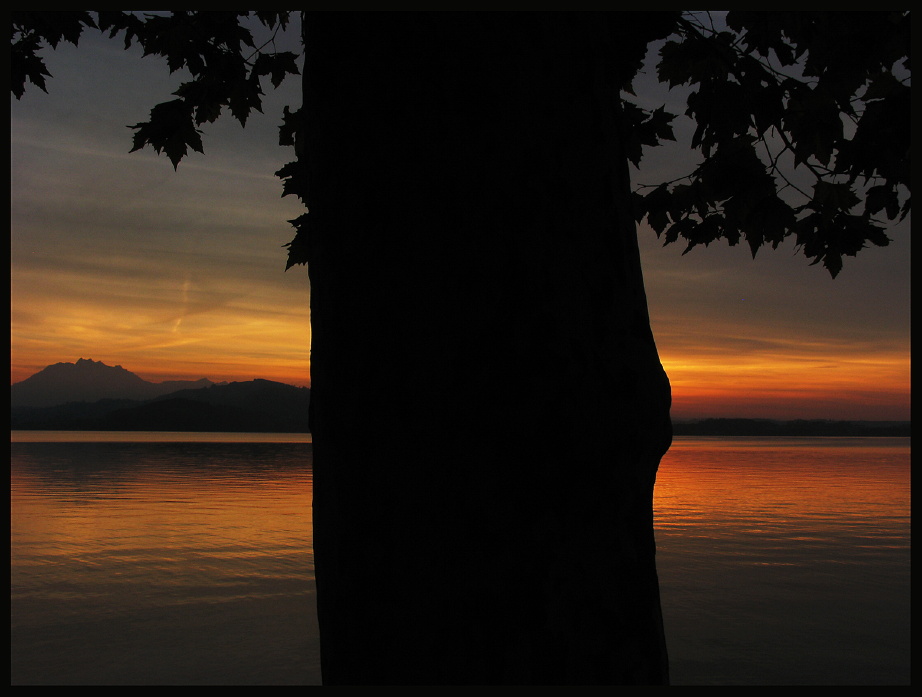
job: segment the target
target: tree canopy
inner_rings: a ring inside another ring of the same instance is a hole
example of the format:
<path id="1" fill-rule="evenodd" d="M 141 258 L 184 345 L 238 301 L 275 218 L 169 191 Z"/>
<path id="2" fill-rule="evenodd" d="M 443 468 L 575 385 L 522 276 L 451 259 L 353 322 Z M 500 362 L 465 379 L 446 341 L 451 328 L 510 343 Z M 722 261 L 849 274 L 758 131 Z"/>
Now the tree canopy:
<path id="1" fill-rule="evenodd" d="M 671 23 L 671 36 L 659 46 L 656 75 L 667 87 L 688 87 L 686 115 L 695 125 L 691 146 L 702 154 L 694 171 L 671 181 L 636 186 L 632 203 L 637 222 L 646 220 L 667 245 L 684 239 L 686 250 L 722 239 L 732 245 L 745 241 L 753 255 L 766 244 L 774 248 L 790 236 L 812 264 L 821 263 L 834 278 L 842 268 L 843 256 L 854 256 L 867 245 L 887 246 L 886 222 L 903 220 L 910 212 L 910 13 L 906 11 L 844 12 L 809 11 L 733 11 L 716 16 L 708 12 L 661 13 L 663 21 Z M 148 146 L 167 155 L 175 168 L 190 150 L 204 152 L 201 128 L 228 111 L 244 126 L 253 110 L 260 111 L 264 77 L 276 88 L 288 75 L 298 75 L 297 54 L 276 49 L 275 35 L 293 21 L 292 11 L 178 11 L 170 13 L 64 11 L 12 13 L 11 54 L 11 94 L 21 99 L 29 82 L 45 91 L 49 75 L 40 51 L 66 41 L 76 45 L 86 29 L 98 30 L 165 59 L 171 72 L 184 71 L 186 78 L 170 99 L 153 107 L 148 121 L 135 124 L 132 151 Z M 630 161 L 638 167 L 645 149 L 674 139 L 674 118 L 664 107 L 646 110 L 636 103 L 632 83 L 641 65 L 620 66 L 619 76 L 630 75 L 623 87 L 625 120 L 623 136 Z M 287 267 L 307 263 L 310 216 L 306 213 L 291 222 L 297 233 L 288 247 Z M 307 203 L 303 160 L 299 157 L 276 173 L 283 181 L 283 195 L 295 195 Z M 302 113 L 285 108 L 280 127 L 280 144 L 297 147 Z M 262 26 L 270 37 L 257 46 L 252 28 Z"/>
<path id="2" fill-rule="evenodd" d="M 910 212 L 910 18 L 908 12 L 727 12 L 725 28 L 719 28 L 700 15 L 684 15 L 677 23 L 677 34 L 661 47 L 657 75 L 668 86 L 690 85 L 686 114 L 697 124 L 691 144 L 702 151 L 704 159 L 691 175 L 636 194 L 637 220 L 647 217 L 650 225 L 670 243 L 681 237 L 688 242 L 685 250 L 723 238 L 733 245 L 744 239 L 754 254 L 766 243 L 774 247 L 791 234 L 804 254 L 835 276 L 842 267 L 842 255 L 853 256 L 869 243 L 883 246 L 889 242 L 879 215 L 889 220 L 903 219 Z M 660 138 L 667 137 L 665 117 L 656 111 L 647 122 Z"/>

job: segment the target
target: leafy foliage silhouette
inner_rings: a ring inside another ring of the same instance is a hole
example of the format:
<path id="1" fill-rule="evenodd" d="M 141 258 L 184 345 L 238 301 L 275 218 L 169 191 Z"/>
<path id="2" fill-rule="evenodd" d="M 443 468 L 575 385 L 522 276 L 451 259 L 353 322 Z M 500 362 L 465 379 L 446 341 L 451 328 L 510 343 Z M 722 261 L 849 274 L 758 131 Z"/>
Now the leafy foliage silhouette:
<path id="1" fill-rule="evenodd" d="M 14 12 L 12 20 L 13 35 L 11 92 L 19 99 L 23 94 L 26 79 L 45 91 L 45 77 L 51 77 L 38 53 L 43 41 L 53 48 L 64 39 L 76 45 L 84 28 L 96 28 L 112 37 L 123 35 L 126 49 L 137 43 L 145 54 L 164 57 L 171 73 L 184 69 L 192 76 L 173 93 L 177 99 L 158 104 L 152 109 L 149 121 L 135 124 L 132 152 L 149 145 L 157 152 L 166 154 L 175 168 L 190 150 L 204 152 L 199 126 L 216 121 L 226 108 L 244 127 L 252 111 L 261 111 L 262 78 L 268 76 L 273 87 L 278 87 L 287 75 L 299 73 L 294 52 L 266 50 L 271 45 L 277 32 L 288 25 L 290 13 L 257 11 L 251 14 L 274 34 L 259 48 L 254 43 L 252 31 L 241 23 L 251 12 L 205 11 L 177 11 L 166 16 L 102 10 L 95 17 L 89 12 Z"/>
<path id="2" fill-rule="evenodd" d="M 883 212 L 888 220 L 904 219 L 910 210 L 910 64 L 910 17 L 908 12 L 841 13 L 815 12 L 741 12 L 726 13 L 726 28 L 718 28 L 699 13 L 683 16 L 677 24 L 677 36 L 661 47 L 658 77 L 670 86 L 689 85 L 695 88 L 688 94 L 686 114 L 698 125 L 690 144 L 704 153 L 704 160 L 689 176 L 653 187 L 648 194 L 634 194 L 638 221 L 646 217 L 655 231 L 671 243 L 682 237 L 688 242 L 685 251 L 721 238 L 734 245 L 744 238 L 754 255 L 766 243 L 776 248 L 784 238 L 794 234 L 797 245 L 814 264 L 821 262 L 834 278 L 842 268 L 842 255 L 855 256 L 867 243 L 882 246 L 890 241 L 876 215 Z M 792 176 L 794 169 L 806 174 L 806 183 Z M 789 171 L 782 164 L 786 156 L 793 162 Z"/>
<path id="3" fill-rule="evenodd" d="M 887 246 L 886 221 L 902 220 L 910 213 L 910 13 L 906 11 L 848 12 L 766 12 L 730 11 L 721 23 L 706 12 L 664 13 L 674 24 L 674 35 L 660 47 L 656 76 L 669 87 L 690 86 L 685 114 L 697 125 L 690 145 L 703 153 L 703 160 L 690 174 L 669 182 L 637 186 L 632 202 L 638 222 L 645 219 L 666 244 L 685 239 L 685 251 L 723 239 L 733 246 L 745 240 L 754 256 L 765 244 L 775 248 L 790 235 L 812 264 L 822 263 L 834 278 L 842 268 L 842 256 L 854 256 L 867 245 Z M 192 76 L 175 91 L 176 99 L 155 105 L 148 121 L 135 124 L 132 152 L 147 146 L 167 155 L 175 169 L 190 150 L 204 152 L 199 126 L 216 121 L 225 109 L 244 126 L 253 110 L 261 111 L 262 77 L 277 88 L 287 76 L 299 74 L 296 53 L 274 50 L 274 37 L 293 20 L 291 11 L 177 11 L 165 15 L 115 11 L 12 12 L 11 93 L 21 99 L 27 80 L 44 91 L 49 74 L 39 51 L 66 41 L 76 45 L 85 28 L 97 29 L 165 59 L 171 72 L 185 69 Z M 634 88 L 624 84 L 624 142 L 629 160 L 638 167 L 645 149 L 673 139 L 673 118 L 663 107 L 647 110 L 630 101 Z M 288 247 L 287 268 L 308 262 L 309 214 L 290 221 L 297 234 Z M 275 173 L 283 180 L 283 194 L 306 200 L 305 163 L 299 158 Z M 296 147 L 303 112 L 284 109 L 279 144 Z M 272 33 L 258 48 L 246 23 L 254 20 Z"/>

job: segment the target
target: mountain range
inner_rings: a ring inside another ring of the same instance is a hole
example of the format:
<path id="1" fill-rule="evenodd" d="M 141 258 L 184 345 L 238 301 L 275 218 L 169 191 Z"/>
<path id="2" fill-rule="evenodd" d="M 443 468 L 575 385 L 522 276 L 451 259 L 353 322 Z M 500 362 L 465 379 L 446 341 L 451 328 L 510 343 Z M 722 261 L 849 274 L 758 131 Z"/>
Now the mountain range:
<path id="1" fill-rule="evenodd" d="M 11 408 L 30 407 L 49 407 L 71 402 L 93 402 L 104 399 L 146 400 L 181 390 L 209 387 L 215 383 L 205 378 L 194 381 L 168 381 L 156 383 L 147 381 L 119 365 L 111 366 L 89 359 L 80 358 L 76 363 L 57 363 L 46 367 L 37 373 L 22 381 L 11 385 Z"/>
<path id="2" fill-rule="evenodd" d="M 11 430 L 111 430 L 307 432 L 310 389 L 262 379 L 242 382 L 215 383 L 210 380 L 149 382 L 121 367 L 81 358 L 75 363 L 56 363 L 22 381 L 11 385 Z"/>

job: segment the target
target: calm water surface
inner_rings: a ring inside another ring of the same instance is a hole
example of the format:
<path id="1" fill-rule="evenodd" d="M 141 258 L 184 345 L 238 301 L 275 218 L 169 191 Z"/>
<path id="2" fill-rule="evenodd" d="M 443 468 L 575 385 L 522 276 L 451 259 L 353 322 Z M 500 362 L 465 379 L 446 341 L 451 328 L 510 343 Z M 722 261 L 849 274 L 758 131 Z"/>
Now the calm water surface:
<path id="1" fill-rule="evenodd" d="M 12 684 L 307 684 L 320 682 L 313 581 L 310 444 L 259 442 L 148 442 L 132 433 L 133 442 L 51 442 L 11 444 L 11 674 Z"/>
<path id="2" fill-rule="evenodd" d="M 678 438 L 661 464 L 655 496 L 659 573 L 674 684 L 716 685 L 805 684 L 910 684 L 910 555 L 911 543 L 910 438 Z"/>
<path id="3" fill-rule="evenodd" d="M 11 684 L 319 684 L 319 662 L 314 602 L 311 519 L 311 444 L 300 434 L 196 434 L 13 432 L 11 447 Z M 662 462 L 656 490 L 658 556 L 673 684 L 910 684 L 910 439 L 821 439 L 679 438 Z"/>

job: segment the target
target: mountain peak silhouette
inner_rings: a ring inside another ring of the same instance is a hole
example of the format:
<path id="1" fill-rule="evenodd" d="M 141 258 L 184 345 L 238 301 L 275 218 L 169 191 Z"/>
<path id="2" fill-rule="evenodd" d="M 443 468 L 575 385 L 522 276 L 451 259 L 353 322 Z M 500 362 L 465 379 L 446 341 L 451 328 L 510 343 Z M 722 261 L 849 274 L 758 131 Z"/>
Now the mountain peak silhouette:
<path id="1" fill-rule="evenodd" d="M 29 378 L 11 386 L 11 430 L 197 431 L 308 432 L 310 389 L 258 378 L 247 382 L 214 383 L 210 380 L 149 382 L 121 367 L 81 358 L 75 363 L 60 363 L 48 366 Z"/>
<path id="2" fill-rule="evenodd" d="M 158 383 L 147 381 L 119 365 L 109 366 L 102 362 L 80 357 L 75 363 L 62 362 L 50 365 L 22 381 L 11 385 L 11 408 L 56 406 L 70 402 L 93 402 L 103 399 L 121 399 L 142 400 L 149 399 L 181 389 L 193 389 L 211 386 L 215 383 L 205 378 L 193 381 L 170 381 Z"/>

